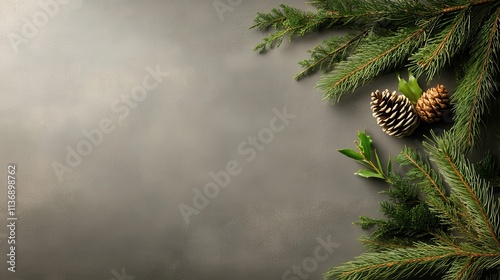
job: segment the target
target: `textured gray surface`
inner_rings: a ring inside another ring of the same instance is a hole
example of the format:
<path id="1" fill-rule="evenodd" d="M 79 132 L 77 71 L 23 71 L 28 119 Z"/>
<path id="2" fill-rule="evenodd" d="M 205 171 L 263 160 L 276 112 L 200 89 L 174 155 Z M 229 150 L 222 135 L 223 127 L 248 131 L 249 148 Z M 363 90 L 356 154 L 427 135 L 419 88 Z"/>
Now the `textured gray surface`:
<path id="1" fill-rule="evenodd" d="M 0 227 L 0 278 L 31 280 L 92 279 L 306 279 L 319 279 L 329 267 L 351 259 L 363 251 L 355 238 L 364 233 L 352 223 L 361 215 L 376 215 L 383 185 L 352 176 L 359 166 L 339 154 L 337 148 L 352 147 L 358 130 L 366 128 L 376 141 L 381 156 L 394 155 L 406 144 L 415 145 L 415 139 L 398 140 L 386 136 L 376 125 L 369 108 L 369 92 L 375 89 L 396 88 L 395 76 L 391 74 L 363 88 L 334 108 L 321 100 L 321 94 L 313 88 L 318 75 L 295 83 L 291 77 L 300 70 L 296 62 L 306 57 L 305 50 L 322 40 L 326 34 L 302 38 L 265 55 L 258 55 L 251 50 L 266 33 L 247 29 L 257 11 L 267 11 L 283 1 L 202 1 L 68 0 L 51 7 L 53 13 L 44 20 L 42 7 L 34 1 L 3 0 L 0 4 L 0 78 L 2 145 L 0 155 L 0 224 L 7 224 L 6 187 L 7 163 L 17 163 L 17 261 L 15 274 L 7 271 L 6 226 Z M 205 208 L 190 216 L 188 225 L 178 209 L 183 204 L 192 207 L 195 193 L 214 186 L 210 173 L 224 171 L 229 163 L 234 171 L 226 187 L 216 189 Z M 125 103 L 132 90 L 149 78 L 148 67 L 166 72 L 157 87 Z M 112 127 L 101 138 L 96 136 L 102 120 Z M 295 117 L 282 122 L 275 114 L 285 109 Z M 235 6 L 221 14 L 213 3 L 225 3 Z M 86 141 L 84 131 L 93 131 L 96 145 Z M 78 150 L 89 153 L 80 160 L 67 151 Z M 320 240 L 332 242 L 332 249 L 318 249 Z M 286 270 L 303 266 L 301 275 L 286 274 Z M 308 8 L 304 1 L 285 1 L 294 6 Z M 53 166 L 67 165 L 58 178 Z M 253 145 L 250 137 L 260 137 L 259 143 Z M 40 27 L 29 30 L 34 20 Z"/>

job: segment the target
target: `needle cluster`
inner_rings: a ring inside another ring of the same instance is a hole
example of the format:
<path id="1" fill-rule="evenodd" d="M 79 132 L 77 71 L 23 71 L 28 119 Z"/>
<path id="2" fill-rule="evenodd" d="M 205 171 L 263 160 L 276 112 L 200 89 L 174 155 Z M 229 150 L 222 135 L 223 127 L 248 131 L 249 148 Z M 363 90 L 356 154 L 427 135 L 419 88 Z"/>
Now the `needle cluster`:
<path id="1" fill-rule="evenodd" d="M 254 49 L 260 52 L 279 46 L 285 38 L 291 39 L 327 29 L 340 29 L 348 31 L 346 36 L 333 36 L 309 51 L 312 57 L 299 63 L 304 69 L 294 77 L 298 79 L 319 70 L 325 71 L 316 85 L 323 92 L 325 100 L 336 103 L 359 87 L 372 81 L 383 74 L 405 67 L 409 68 L 417 78 L 423 76 L 430 82 L 444 69 L 455 69 L 457 73 L 457 86 L 452 97 L 455 123 L 453 131 L 462 149 L 466 150 L 478 144 L 488 118 L 491 104 L 500 102 L 497 89 L 500 74 L 498 62 L 500 58 L 500 0 L 432 0 L 426 1 L 404 0 L 314 0 L 308 3 L 315 7 L 315 11 L 303 11 L 286 5 L 282 5 L 268 13 L 257 13 L 252 28 L 273 31 Z"/>

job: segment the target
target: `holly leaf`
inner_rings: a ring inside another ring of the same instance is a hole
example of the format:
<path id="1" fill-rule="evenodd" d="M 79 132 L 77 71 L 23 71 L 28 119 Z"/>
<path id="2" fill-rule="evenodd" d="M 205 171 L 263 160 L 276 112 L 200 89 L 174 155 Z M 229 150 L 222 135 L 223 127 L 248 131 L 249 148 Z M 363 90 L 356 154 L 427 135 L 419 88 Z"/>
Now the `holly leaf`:
<path id="1" fill-rule="evenodd" d="M 405 79 L 401 78 L 399 73 L 397 73 L 398 81 L 398 90 L 404 95 L 408 98 L 409 98 L 411 102 L 416 102 L 416 100 L 414 100 L 414 96 L 409 84 L 407 83 Z"/>
<path id="2" fill-rule="evenodd" d="M 358 161 L 362 161 L 364 159 L 362 155 L 355 151 L 351 149 L 338 149 L 338 151 L 348 157 Z"/>
<path id="3" fill-rule="evenodd" d="M 419 85 L 417 80 L 409 70 L 408 72 L 408 76 L 409 76 L 408 80 L 408 84 L 412 92 L 414 97 L 418 100 L 422 94 L 423 91 Z"/>
<path id="4" fill-rule="evenodd" d="M 379 157 L 376 151 L 377 150 L 374 150 L 374 154 L 376 159 L 376 162 L 378 166 L 379 170 L 383 170 Z"/>
<path id="5" fill-rule="evenodd" d="M 366 134 L 366 133 L 359 131 L 358 133 L 358 137 L 360 141 L 360 146 L 363 153 L 363 154 L 368 161 L 371 159 L 371 153 L 372 141 L 371 137 Z"/>
<path id="6" fill-rule="evenodd" d="M 354 174 L 366 178 L 374 178 L 385 179 L 383 175 L 381 174 L 376 173 L 368 170 L 360 170 Z"/>

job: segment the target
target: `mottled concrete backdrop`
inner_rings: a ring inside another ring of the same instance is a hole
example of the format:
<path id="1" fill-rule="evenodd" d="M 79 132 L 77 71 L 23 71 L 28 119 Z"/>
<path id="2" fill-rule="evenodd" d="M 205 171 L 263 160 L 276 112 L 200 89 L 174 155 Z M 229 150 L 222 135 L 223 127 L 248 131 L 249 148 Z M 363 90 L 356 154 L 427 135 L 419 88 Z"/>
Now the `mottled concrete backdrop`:
<path id="1" fill-rule="evenodd" d="M 283 2 L 297 7 L 310 8 L 304 1 L 188 0 L 1 0 L 0 5 L 0 129 L 0 280 L 35 280 L 91 279 L 114 280 L 183 279 L 240 279 L 318 279 L 330 267 L 351 259 L 363 251 L 355 238 L 364 233 L 352 224 L 361 215 L 376 215 L 383 185 L 353 176 L 359 166 L 339 154 L 337 148 L 352 147 L 358 130 L 367 128 L 385 159 L 389 153 L 394 156 L 406 144 L 416 144 L 415 139 L 398 140 L 386 136 L 376 125 L 369 108 L 369 93 L 375 89 L 396 88 L 395 76 L 391 74 L 360 90 L 337 106 L 326 104 L 314 86 L 318 75 L 296 83 L 292 78 L 300 69 L 296 62 L 307 57 L 306 50 L 329 34 L 307 36 L 262 56 L 251 50 L 267 33 L 248 29 L 257 11 L 267 11 Z M 15 273 L 8 270 L 10 254 L 7 202 L 7 165 L 16 164 Z"/>

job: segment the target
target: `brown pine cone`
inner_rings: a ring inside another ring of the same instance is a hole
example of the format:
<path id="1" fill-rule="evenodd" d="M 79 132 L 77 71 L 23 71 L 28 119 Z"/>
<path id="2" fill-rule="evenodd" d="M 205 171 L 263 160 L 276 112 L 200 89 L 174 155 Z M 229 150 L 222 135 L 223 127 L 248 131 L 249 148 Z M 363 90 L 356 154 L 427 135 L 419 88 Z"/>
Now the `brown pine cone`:
<path id="1" fill-rule="evenodd" d="M 449 100 L 446 88 L 442 85 L 437 85 L 436 87 L 432 87 L 422 94 L 422 95 L 418 100 L 416 105 L 416 109 L 419 116 L 424 122 L 431 123 L 436 122 L 442 119 L 444 112 L 448 109 L 449 105 Z"/>
<path id="2" fill-rule="evenodd" d="M 419 124 L 419 118 L 414 107 L 406 96 L 402 95 L 397 95 L 395 91 L 391 94 L 387 89 L 381 93 L 380 91 L 372 92 L 371 97 L 371 108 L 379 126 L 388 134 L 399 138 L 411 135 Z"/>

